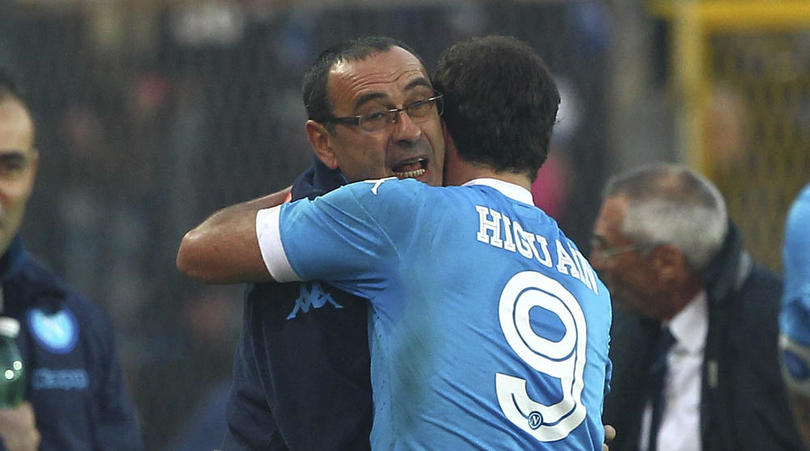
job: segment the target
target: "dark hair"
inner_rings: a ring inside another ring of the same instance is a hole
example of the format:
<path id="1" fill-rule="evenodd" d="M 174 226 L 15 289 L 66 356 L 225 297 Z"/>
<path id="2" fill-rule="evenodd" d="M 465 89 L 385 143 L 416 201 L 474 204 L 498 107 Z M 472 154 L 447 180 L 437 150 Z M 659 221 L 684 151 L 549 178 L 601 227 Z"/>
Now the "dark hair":
<path id="1" fill-rule="evenodd" d="M 0 66 L 0 102 L 7 100 L 16 100 L 27 109 L 27 104 L 24 95 L 15 82 L 9 71 Z"/>
<path id="2" fill-rule="evenodd" d="M 323 122 L 332 117 L 333 106 L 330 101 L 328 93 L 328 80 L 330 71 L 335 64 L 344 61 L 357 61 L 362 60 L 371 55 L 389 50 L 393 47 L 401 47 L 412 54 L 421 61 L 419 57 L 410 47 L 399 41 L 388 37 L 371 36 L 348 40 L 327 49 L 320 54 L 304 75 L 302 89 L 304 102 L 309 119 L 319 122 Z"/>
<path id="3" fill-rule="evenodd" d="M 528 174 L 533 181 L 537 172 L 546 159 L 552 128 L 555 122 L 560 97 L 553 79 L 544 62 L 530 46 L 514 38 L 494 35 L 457 43 L 442 53 L 432 78 L 435 88 L 444 95 L 444 119 L 461 157 L 466 161 L 490 166 L 497 172 L 507 171 Z"/>

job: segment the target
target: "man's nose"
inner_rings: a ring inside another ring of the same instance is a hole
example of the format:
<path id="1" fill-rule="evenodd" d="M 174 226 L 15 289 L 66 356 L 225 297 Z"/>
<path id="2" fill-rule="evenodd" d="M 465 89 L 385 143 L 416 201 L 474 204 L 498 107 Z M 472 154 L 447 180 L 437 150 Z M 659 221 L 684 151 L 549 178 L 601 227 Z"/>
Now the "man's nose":
<path id="1" fill-rule="evenodd" d="M 421 137 L 422 130 L 413 120 L 406 111 L 403 110 L 398 113 L 395 120 L 393 136 L 396 141 L 407 141 L 409 142 L 414 141 Z"/>

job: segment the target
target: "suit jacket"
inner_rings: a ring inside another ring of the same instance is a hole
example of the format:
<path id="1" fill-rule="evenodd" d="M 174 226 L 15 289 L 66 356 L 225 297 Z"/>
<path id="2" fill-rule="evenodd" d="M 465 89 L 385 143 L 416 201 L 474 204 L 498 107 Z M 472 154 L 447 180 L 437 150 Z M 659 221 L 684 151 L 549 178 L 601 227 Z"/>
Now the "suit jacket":
<path id="1" fill-rule="evenodd" d="M 125 385 L 116 351 L 111 320 L 104 312 L 82 295 L 67 285 L 26 251 L 20 238 L 16 237 L 0 260 L 0 280 L 2 284 L 3 314 L 20 321 L 20 332 L 16 340 L 25 368 L 27 386 L 26 399 L 31 402 L 41 438 L 40 451 L 98 450 L 142 450 L 144 445 L 136 418 L 135 409 Z M 0 450 L 6 449 L 1 438 Z"/>
<path id="2" fill-rule="evenodd" d="M 778 323 L 782 280 L 775 274 L 753 263 L 743 249 L 740 236 L 735 226 L 730 223 L 728 236 L 705 276 L 705 286 L 708 296 L 709 324 L 704 353 L 700 415 L 702 451 L 777 450 L 795 451 L 804 449 L 789 407 L 777 353 Z M 660 329 L 659 322 L 616 308 L 612 330 L 611 357 L 613 364 L 613 375 L 611 391 L 606 398 L 603 420 L 617 429 L 617 438 L 609 445 L 612 451 L 638 451 L 641 418 L 645 402 L 646 376 L 656 335 Z"/>

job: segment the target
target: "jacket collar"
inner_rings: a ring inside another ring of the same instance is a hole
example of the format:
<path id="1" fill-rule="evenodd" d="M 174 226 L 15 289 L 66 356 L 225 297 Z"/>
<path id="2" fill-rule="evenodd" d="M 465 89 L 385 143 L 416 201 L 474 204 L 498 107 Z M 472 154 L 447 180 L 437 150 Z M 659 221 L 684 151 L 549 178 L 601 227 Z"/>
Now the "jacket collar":
<path id="1" fill-rule="evenodd" d="M 313 157 L 313 166 L 296 178 L 292 188 L 292 200 L 296 200 L 307 197 L 311 199 L 329 192 L 349 182 L 339 170 L 333 170 L 324 165 L 317 157 Z"/>
<path id="2" fill-rule="evenodd" d="M 18 234 L 12 241 L 4 254 L 0 258 L 0 281 L 5 281 L 13 277 L 19 272 L 22 267 L 27 255 L 21 239 Z"/>
<path id="3" fill-rule="evenodd" d="M 731 292 L 741 287 L 752 268 L 752 260 L 743 249 L 741 236 L 735 224 L 729 219 L 727 235 L 721 248 L 712 261 L 704 276 L 705 284 L 710 303 L 723 298 Z"/>
<path id="4" fill-rule="evenodd" d="M 33 261 L 25 248 L 19 235 L 14 238 L 4 254 L 0 258 L 0 280 L 4 289 L 8 288 L 12 292 L 17 294 L 4 300 L 11 310 L 16 302 L 17 308 L 26 308 L 30 305 L 36 305 L 49 311 L 55 311 L 61 308 L 66 294 L 66 288 L 59 280 L 51 275 L 43 268 L 36 264 L 32 265 Z"/>

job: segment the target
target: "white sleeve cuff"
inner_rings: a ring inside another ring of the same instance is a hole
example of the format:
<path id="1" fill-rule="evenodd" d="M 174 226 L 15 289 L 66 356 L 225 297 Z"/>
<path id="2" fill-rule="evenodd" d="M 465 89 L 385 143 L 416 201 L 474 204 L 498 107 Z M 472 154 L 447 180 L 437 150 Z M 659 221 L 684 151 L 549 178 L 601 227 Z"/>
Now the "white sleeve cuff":
<path id="1" fill-rule="evenodd" d="M 256 233 L 262 257 L 267 268 L 274 281 L 283 282 L 301 281 L 301 279 L 292 268 L 288 260 L 281 240 L 279 224 L 281 205 L 267 209 L 258 210 L 256 218 Z"/>

